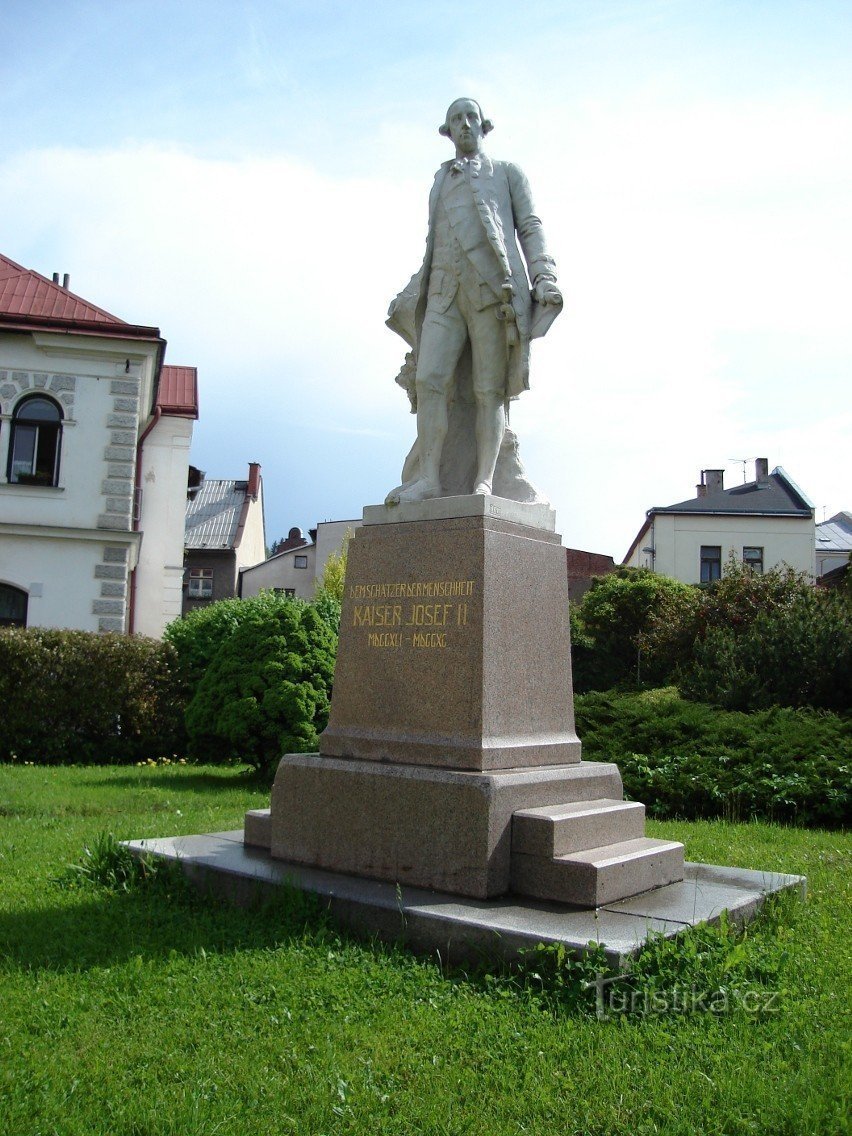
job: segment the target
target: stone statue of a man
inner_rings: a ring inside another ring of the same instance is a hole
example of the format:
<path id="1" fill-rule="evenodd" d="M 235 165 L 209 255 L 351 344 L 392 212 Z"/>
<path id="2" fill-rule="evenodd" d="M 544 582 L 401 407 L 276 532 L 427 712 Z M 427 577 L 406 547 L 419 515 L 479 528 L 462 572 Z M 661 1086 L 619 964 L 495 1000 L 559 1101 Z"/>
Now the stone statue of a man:
<path id="1" fill-rule="evenodd" d="M 547 253 L 541 222 L 535 213 L 527 180 L 517 165 L 488 158 L 482 148 L 484 137 L 493 127 L 476 101 L 463 97 L 453 102 L 439 131 L 453 141 L 457 156 L 440 167 L 430 195 L 427 247 L 423 265 L 389 308 L 388 325 L 412 347 L 397 381 L 407 388 L 417 419 L 417 440 L 404 465 L 402 484 L 386 497 L 389 505 L 459 494 L 495 494 L 525 501 L 543 500 L 526 479 L 518 457 L 516 439 L 507 426 L 508 401 L 528 387 L 530 339 L 544 334 L 563 306 L 552 259 Z"/>

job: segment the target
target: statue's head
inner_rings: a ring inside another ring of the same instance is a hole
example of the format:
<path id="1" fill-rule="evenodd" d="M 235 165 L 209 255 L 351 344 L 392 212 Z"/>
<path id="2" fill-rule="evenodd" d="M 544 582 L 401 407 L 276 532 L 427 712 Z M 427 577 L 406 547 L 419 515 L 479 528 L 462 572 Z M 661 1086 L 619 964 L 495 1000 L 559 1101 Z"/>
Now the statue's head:
<path id="1" fill-rule="evenodd" d="M 439 128 L 439 134 L 452 139 L 458 152 L 462 154 L 474 153 L 478 150 L 484 136 L 493 129 L 493 123 L 484 117 L 479 103 L 469 98 L 458 98 L 450 105 L 447 111 L 445 121 Z"/>

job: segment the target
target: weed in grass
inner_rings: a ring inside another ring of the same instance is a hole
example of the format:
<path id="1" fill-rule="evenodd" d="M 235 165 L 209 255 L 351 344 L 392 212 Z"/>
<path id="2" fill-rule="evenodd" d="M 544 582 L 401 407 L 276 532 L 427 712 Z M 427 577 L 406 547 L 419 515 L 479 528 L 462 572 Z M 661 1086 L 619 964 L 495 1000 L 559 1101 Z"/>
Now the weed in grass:
<path id="1" fill-rule="evenodd" d="M 137 857 L 110 832 L 103 831 L 85 846 L 80 861 L 68 865 L 62 874 L 53 879 L 61 887 L 71 888 L 95 885 L 114 891 L 128 892 L 137 887 L 153 882 L 158 875 L 162 875 L 167 865 L 164 861 L 148 857 Z"/>

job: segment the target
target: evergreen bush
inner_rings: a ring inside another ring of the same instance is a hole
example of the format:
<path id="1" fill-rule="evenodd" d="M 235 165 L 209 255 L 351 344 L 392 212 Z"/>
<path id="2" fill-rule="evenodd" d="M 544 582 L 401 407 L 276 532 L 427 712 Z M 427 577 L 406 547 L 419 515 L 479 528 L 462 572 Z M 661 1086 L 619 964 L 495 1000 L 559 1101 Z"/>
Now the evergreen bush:
<path id="1" fill-rule="evenodd" d="M 852 720 L 847 715 L 776 707 L 751 713 L 726 711 L 680 698 L 674 688 L 637 693 L 593 692 L 575 698 L 577 727 L 586 760 L 616 761 L 622 774 L 626 795 L 647 804 L 650 815 L 659 817 L 747 819 L 757 817 L 806 825 L 849 824 L 852 803 Z"/>
<path id="2" fill-rule="evenodd" d="M 176 656 L 170 645 L 144 637 L 37 628 L 0 630 L 0 760 L 45 763 L 122 763 L 170 755 L 182 746 L 182 705 L 175 672 Z"/>
<path id="3" fill-rule="evenodd" d="M 711 626 L 694 644 L 692 657 L 679 668 L 677 680 L 684 695 L 728 709 L 754 710 L 776 705 L 845 711 L 852 707 L 852 602 L 839 592 L 820 593 L 812 589 L 783 606 L 767 608 L 757 613 L 745 627 L 733 625 Z"/>
<path id="4" fill-rule="evenodd" d="M 279 592 L 264 590 L 255 596 L 243 599 L 230 599 L 218 601 L 196 610 L 168 625 L 164 637 L 176 650 L 178 671 L 187 702 L 192 698 L 222 645 L 243 625 L 275 618 L 280 611 L 302 602 Z M 333 596 L 318 595 L 313 605 L 317 613 L 336 637 L 339 628 L 340 604 Z"/>
<path id="5" fill-rule="evenodd" d="M 317 747 L 318 735 L 327 723 L 336 649 L 336 635 L 315 606 L 291 597 L 271 597 L 271 601 L 254 605 L 252 613 L 237 626 L 217 648 L 186 710 L 186 723 L 191 755 L 203 760 L 245 762 L 266 773 L 272 772 L 283 752 L 309 752 Z"/>

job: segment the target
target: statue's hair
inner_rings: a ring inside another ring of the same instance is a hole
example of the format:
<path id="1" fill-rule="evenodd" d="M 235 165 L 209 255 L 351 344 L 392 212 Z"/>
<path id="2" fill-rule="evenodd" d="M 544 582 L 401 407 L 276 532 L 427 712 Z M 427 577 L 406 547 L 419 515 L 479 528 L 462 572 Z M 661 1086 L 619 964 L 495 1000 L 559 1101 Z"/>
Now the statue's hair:
<path id="1" fill-rule="evenodd" d="M 450 137 L 449 120 L 450 112 L 457 103 L 464 101 L 472 102 L 478 109 L 481 121 L 483 136 L 495 128 L 492 121 L 484 117 L 481 106 L 477 100 L 466 97 L 461 97 L 454 100 L 450 105 L 447 110 L 444 123 L 440 125 L 438 129 L 440 134 L 445 137 Z"/>

